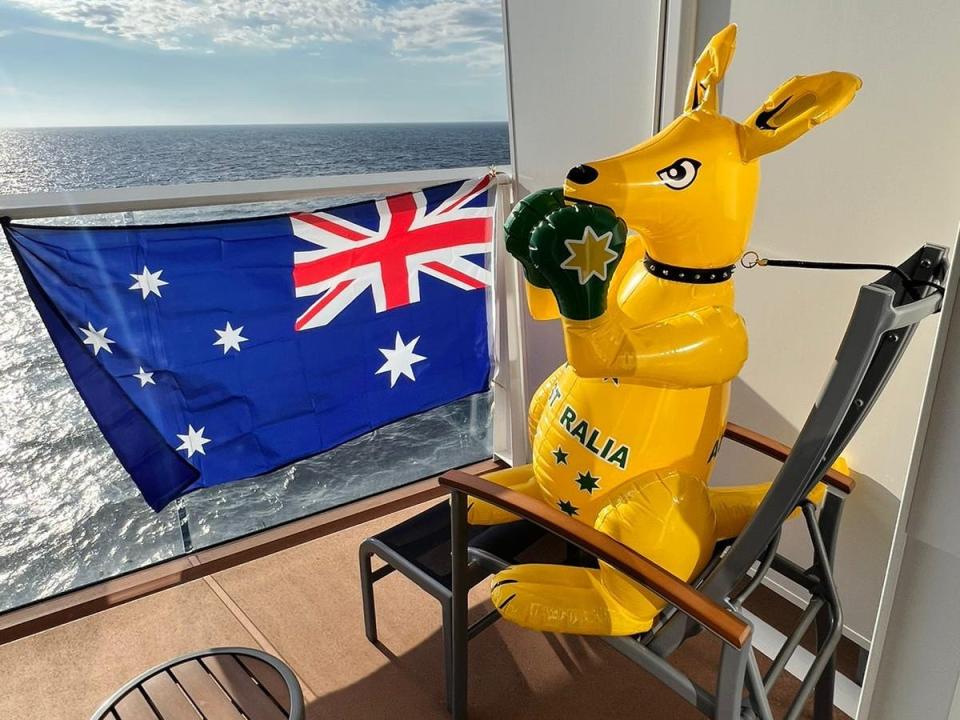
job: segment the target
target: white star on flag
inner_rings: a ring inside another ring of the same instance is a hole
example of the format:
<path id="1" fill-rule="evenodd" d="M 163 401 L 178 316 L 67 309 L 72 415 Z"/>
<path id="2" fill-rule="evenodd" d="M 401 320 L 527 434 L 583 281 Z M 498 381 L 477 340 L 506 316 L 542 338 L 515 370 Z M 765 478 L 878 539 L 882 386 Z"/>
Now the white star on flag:
<path id="1" fill-rule="evenodd" d="M 160 287 L 163 286 L 170 284 L 159 277 L 164 270 L 159 270 L 152 274 L 145 265 L 141 274 L 130 273 L 130 275 L 136 282 L 128 290 L 141 290 L 144 301 L 152 293 L 161 298 Z"/>
<path id="2" fill-rule="evenodd" d="M 188 430 L 187 434 L 178 434 L 177 436 L 182 442 L 176 450 L 186 450 L 189 459 L 196 451 L 205 456 L 204 445 L 212 441 L 202 436 L 206 427 L 202 427 L 198 430 L 194 430 L 193 426 L 188 424 Z"/>
<path id="3" fill-rule="evenodd" d="M 240 343 L 248 341 L 248 338 L 243 337 L 241 334 L 244 328 L 244 325 L 234 329 L 228 321 L 224 330 L 213 330 L 219 335 L 219 339 L 212 344 L 215 346 L 222 346 L 225 355 L 231 349 L 239 352 L 241 348 Z"/>
<path id="4" fill-rule="evenodd" d="M 88 321 L 87 328 L 80 327 L 79 330 L 85 334 L 85 338 L 82 344 L 87 344 L 93 347 L 93 351 L 96 357 L 101 349 L 103 349 L 112 354 L 112 349 L 108 346 L 117 342 L 106 338 L 107 327 L 97 330 L 93 327 L 92 323 Z"/>
<path id="5" fill-rule="evenodd" d="M 405 344 L 397 331 L 394 348 L 379 348 L 379 352 L 386 358 L 386 362 L 377 370 L 375 374 L 390 372 L 390 387 L 394 386 L 401 375 L 405 376 L 412 381 L 416 381 L 412 366 L 416 363 L 427 359 L 426 357 L 413 352 L 416 344 L 419 340 L 419 336 Z"/>
<path id="6" fill-rule="evenodd" d="M 148 384 L 156 384 L 153 378 L 154 373 L 145 371 L 141 365 L 138 373 L 134 373 L 133 376 L 137 378 L 141 382 L 141 387 L 145 387 Z"/>

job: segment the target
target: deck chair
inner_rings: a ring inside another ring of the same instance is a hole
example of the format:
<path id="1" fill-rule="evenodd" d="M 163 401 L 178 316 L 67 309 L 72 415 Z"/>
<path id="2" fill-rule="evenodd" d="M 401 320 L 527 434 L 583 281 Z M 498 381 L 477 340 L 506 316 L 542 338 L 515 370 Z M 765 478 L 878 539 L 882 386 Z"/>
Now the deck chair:
<path id="1" fill-rule="evenodd" d="M 815 720 L 832 719 L 835 652 L 842 634 L 842 609 L 833 577 L 834 556 L 843 503 L 851 485 L 829 471 L 877 399 L 903 353 L 918 323 L 941 308 L 942 292 L 931 283 L 940 283 L 946 274 L 946 249 L 926 244 L 898 268 L 862 288 L 828 380 L 791 450 L 741 428 L 728 428 L 727 437 L 784 461 L 769 491 L 740 536 L 721 546 L 700 576 L 686 583 L 613 539 L 547 505 L 486 480 L 453 470 L 439 480 L 451 493 L 452 594 L 452 710 L 455 720 L 467 718 L 466 542 L 468 497 L 478 498 L 525 518 L 613 567 L 660 596 L 668 604 L 649 631 L 637 636 L 605 638 L 615 649 L 650 672 L 705 715 L 720 720 L 772 720 L 768 694 L 809 627 L 816 624 L 816 655 L 787 713 L 787 720 L 796 720 L 813 691 Z M 743 602 L 772 568 L 805 588 L 811 598 L 766 675 L 761 675 L 752 647 L 752 626 L 739 611 Z M 715 688 L 711 693 L 668 662 L 670 655 L 702 628 L 722 640 Z M 802 567 L 777 553 L 782 525 L 800 507 L 814 552 L 810 567 Z M 820 509 L 806 498 L 822 478 L 831 486 Z"/>

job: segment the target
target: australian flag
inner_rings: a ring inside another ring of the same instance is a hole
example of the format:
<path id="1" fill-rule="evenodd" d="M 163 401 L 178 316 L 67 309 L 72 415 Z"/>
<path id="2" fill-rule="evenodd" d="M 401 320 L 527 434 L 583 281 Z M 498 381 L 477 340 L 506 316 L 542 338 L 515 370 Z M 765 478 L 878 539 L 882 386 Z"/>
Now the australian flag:
<path id="1" fill-rule="evenodd" d="M 493 191 L 490 176 L 310 213 L 191 224 L 112 227 L 57 227 L 3 224 L 28 290 L 78 391 L 119 459 L 155 511 L 191 490 L 262 474 L 323 451 L 393 421 L 487 389 L 490 375 L 485 292 L 492 282 L 488 259 L 492 244 Z"/>

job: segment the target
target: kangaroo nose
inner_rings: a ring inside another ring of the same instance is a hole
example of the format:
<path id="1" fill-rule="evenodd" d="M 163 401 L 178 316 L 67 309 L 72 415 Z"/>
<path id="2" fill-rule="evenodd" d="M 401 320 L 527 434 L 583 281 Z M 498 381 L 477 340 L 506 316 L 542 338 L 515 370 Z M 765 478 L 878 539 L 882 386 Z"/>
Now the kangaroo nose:
<path id="1" fill-rule="evenodd" d="M 588 165 L 581 164 L 571 169 L 567 175 L 567 180 L 577 184 L 583 185 L 588 184 L 596 180 L 599 174 L 596 169 Z"/>

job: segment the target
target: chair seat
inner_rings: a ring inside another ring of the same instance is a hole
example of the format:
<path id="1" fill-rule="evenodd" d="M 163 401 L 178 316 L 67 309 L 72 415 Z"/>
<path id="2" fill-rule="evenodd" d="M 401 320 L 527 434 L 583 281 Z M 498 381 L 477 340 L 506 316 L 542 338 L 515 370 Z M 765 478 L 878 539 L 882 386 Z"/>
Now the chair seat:
<path id="1" fill-rule="evenodd" d="M 293 672 L 279 659 L 256 650 L 241 648 L 217 648 L 186 655 L 152 668 L 124 686 L 93 715 L 94 720 L 302 720 L 304 711 L 302 693 Z"/>
<path id="2" fill-rule="evenodd" d="M 376 540 L 407 560 L 447 589 L 451 588 L 450 537 L 450 506 L 444 501 L 371 538 Z M 488 553 L 509 563 L 515 562 L 521 554 L 547 535 L 545 531 L 530 522 L 519 520 L 513 523 L 491 526 L 471 526 L 468 531 L 470 548 Z M 487 571 L 478 569 L 478 576 L 472 585 L 489 575 Z"/>

